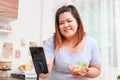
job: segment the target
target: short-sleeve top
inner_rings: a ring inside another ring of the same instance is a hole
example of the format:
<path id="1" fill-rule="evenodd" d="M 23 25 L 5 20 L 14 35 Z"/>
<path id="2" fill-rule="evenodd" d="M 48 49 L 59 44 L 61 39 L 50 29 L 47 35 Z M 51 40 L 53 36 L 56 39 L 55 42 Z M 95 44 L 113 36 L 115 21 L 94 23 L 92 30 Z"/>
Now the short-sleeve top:
<path id="1" fill-rule="evenodd" d="M 49 77 L 48 76 L 48 80 L 90 80 L 86 77 L 84 77 L 76 78 L 71 75 L 69 71 L 68 66 L 72 64 L 77 64 L 78 62 L 82 62 L 87 64 L 88 67 L 91 64 L 100 64 L 101 62 L 100 58 L 100 54 L 99 47 L 97 41 L 93 38 L 87 35 L 85 37 L 85 41 L 83 49 L 80 52 L 73 54 L 66 50 L 66 49 L 63 45 L 59 50 L 59 51 L 55 53 L 55 50 L 53 44 L 53 37 L 52 37 L 47 40 L 46 41 L 44 46 L 44 50 L 46 58 L 48 58 L 52 60 L 54 61 L 52 62 L 54 62 L 52 71 Z"/>

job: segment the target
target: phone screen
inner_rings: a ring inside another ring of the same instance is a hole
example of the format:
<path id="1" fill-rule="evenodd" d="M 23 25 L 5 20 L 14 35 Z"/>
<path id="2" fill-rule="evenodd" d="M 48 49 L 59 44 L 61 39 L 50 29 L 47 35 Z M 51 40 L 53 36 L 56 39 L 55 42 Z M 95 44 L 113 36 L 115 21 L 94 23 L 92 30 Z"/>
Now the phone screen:
<path id="1" fill-rule="evenodd" d="M 48 74 L 48 68 L 46 62 L 46 57 L 45 56 L 43 47 L 30 47 L 30 50 L 33 62 L 35 69 L 35 70 L 37 74 L 42 73 L 46 74 L 47 72 Z"/>

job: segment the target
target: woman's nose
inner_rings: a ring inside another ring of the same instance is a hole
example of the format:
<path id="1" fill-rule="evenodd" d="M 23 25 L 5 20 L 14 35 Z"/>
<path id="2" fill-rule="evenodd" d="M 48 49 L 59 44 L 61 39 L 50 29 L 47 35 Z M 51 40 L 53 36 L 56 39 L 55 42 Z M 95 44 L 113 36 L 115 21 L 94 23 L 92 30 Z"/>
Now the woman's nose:
<path id="1" fill-rule="evenodd" d="M 70 26 L 69 25 L 67 22 L 63 25 L 66 27 Z"/>

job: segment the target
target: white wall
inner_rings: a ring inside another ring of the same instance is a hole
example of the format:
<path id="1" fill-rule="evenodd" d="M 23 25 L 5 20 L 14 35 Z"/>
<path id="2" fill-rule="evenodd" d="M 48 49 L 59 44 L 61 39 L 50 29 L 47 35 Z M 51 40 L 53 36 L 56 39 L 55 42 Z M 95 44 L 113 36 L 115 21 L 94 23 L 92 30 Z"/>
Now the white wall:
<path id="1" fill-rule="evenodd" d="M 14 72 L 15 71 L 18 69 L 18 65 L 22 63 L 27 63 L 29 59 L 28 59 L 27 55 L 28 57 L 28 49 L 29 41 L 34 41 L 38 43 L 39 46 L 40 42 L 40 34 L 41 20 L 40 15 L 41 17 L 41 10 L 40 3 L 41 5 L 41 0 L 19 0 L 18 18 L 18 19 L 10 23 L 11 27 L 12 25 L 12 30 L 13 30 L 12 34 L 4 35 L 5 34 L 0 34 L 0 55 L 2 54 L 2 42 L 13 42 L 14 46 L 13 48 L 14 50 L 18 49 L 21 50 L 21 58 L 16 59 L 14 55 L 16 54 L 13 52 L 12 64 L 12 68 Z M 26 43 L 26 46 L 22 47 L 20 43 L 21 41 L 21 39 L 25 39 Z M 2 60 L 2 56 L 0 56 L 0 57 Z"/>
<path id="2" fill-rule="evenodd" d="M 42 21 L 42 30 L 41 28 L 42 36 L 41 34 L 42 41 L 47 39 L 48 38 L 53 35 L 54 31 L 54 18 L 55 10 L 54 12 L 55 5 L 54 0 L 52 0 L 52 3 L 51 0 L 42 0 L 42 19 L 41 17 Z"/>
<path id="3" fill-rule="evenodd" d="M 41 7 L 42 12 L 41 15 L 42 13 L 41 17 L 42 23 L 41 21 L 41 26 L 42 26 L 41 30 L 42 34 L 41 32 L 41 38 L 42 40 L 40 41 L 43 41 L 47 39 L 52 36 L 53 36 L 53 34 L 55 31 L 55 24 L 54 26 L 55 16 L 56 12 L 59 7 L 64 5 L 67 4 L 71 4 L 71 2 L 67 0 L 43 0 L 41 2 L 43 3 L 41 5 L 42 9 Z"/>

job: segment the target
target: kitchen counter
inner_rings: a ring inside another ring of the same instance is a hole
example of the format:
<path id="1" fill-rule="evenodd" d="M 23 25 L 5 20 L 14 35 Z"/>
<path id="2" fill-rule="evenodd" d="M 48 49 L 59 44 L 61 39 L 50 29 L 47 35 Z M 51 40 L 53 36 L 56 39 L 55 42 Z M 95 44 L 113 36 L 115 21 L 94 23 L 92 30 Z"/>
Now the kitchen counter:
<path id="1" fill-rule="evenodd" d="M 24 79 L 12 78 L 0 78 L 0 80 L 37 80 L 34 78 L 32 79 L 28 78 Z M 41 80 L 40 78 L 39 80 Z"/>

